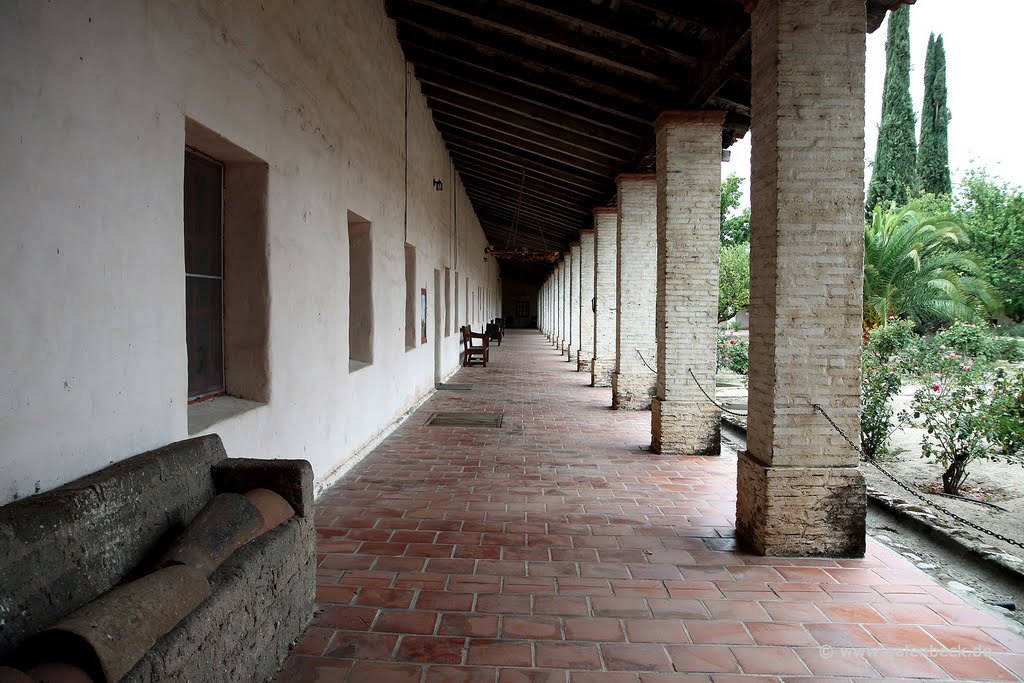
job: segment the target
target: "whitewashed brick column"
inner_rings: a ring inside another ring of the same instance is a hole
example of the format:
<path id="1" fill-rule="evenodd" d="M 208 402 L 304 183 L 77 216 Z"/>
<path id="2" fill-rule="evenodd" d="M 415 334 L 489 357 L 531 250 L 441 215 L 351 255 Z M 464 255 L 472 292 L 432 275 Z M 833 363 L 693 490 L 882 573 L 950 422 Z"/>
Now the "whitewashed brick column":
<path id="1" fill-rule="evenodd" d="M 546 303 L 547 281 L 545 280 L 541 285 L 538 291 L 538 329 L 542 334 L 545 333 L 546 327 Z"/>
<path id="2" fill-rule="evenodd" d="M 594 229 L 585 229 L 580 231 L 580 330 L 577 371 L 588 373 L 591 369 L 591 363 L 594 353 L 594 314 L 593 310 L 594 282 Z"/>
<path id="3" fill-rule="evenodd" d="M 570 284 L 571 256 L 569 252 L 566 252 L 561 263 L 560 285 L 561 289 L 561 318 L 560 343 L 559 348 L 562 354 L 567 356 L 570 341 L 569 337 L 570 325 Z"/>
<path id="4" fill-rule="evenodd" d="M 740 454 L 738 469 L 737 535 L 743 544 L 762 554 L 804 556 L 861 556 L 865 547 L 865 488 L 856 453 L 812 406 L 820 403 L 851 438 L 858 437 L 863 264 L 865 11 L 864 2 L 807 2 L 803 0 L 760 0 L 752 14 L 752 177 L 751 300 L 748 450 Z"/>
<path id="5" fill-rule="evenodd" d="M 570 246 L 570 326 L 568 360 L 572 363 L 576 363 L 578 359 L 580 339 L 580 298 L 581 286 L 580 277 L 581 273 L 580 266 L 580 255 L 581 247 L 579 242 L 572 242 Z"/>
<path id="6" fill-rule="evenodd" d="M 563 285 L 564 280 L 563 275 L 564 273 L 563 264 L 560 260 L 555 272 L 555 310 L 555 329 L 554 344 L 557 349 L 561 350 L 562 347 L 563 335 L 564 290 Z"/>
<path id="7" fill-rule="evenodd" d="M 624 174 L 617 177 L 618 196 L 616 338 L 616 369 L 612 376 L 612 408 L 623 410 L 648 410 L 656 390 L 656 373 L 652 370 L 656 364 L 657 345 L 655 331 L 655 313 L 657 277 L 657 215 L 656 204 L 657 184 L 655 174 Z"/>
<path id="8" fill-rule="evenodd" d="M 657 231 L 658 243 L 656 333 L 658 348 L 657 396 L 652 402 L 652 451 L 661 454 L 714 455 L 720 454 L 720 410 L 702 394 L 700 387 L 715 396 L 717 313 L 719 274 L 721 157 L 723 111 L 668 111 L 655 121 L 657 182 Z"/>
<path id="9" fill-rule="evenodd" d="M 610 387 L 616 361 L 617 256 L 617 207 L 599 207 L 594 210 L 594 296 L 596 300 L 596 309 L 594 323 L 594 357 L 592 363 L 592 387 Z"/>

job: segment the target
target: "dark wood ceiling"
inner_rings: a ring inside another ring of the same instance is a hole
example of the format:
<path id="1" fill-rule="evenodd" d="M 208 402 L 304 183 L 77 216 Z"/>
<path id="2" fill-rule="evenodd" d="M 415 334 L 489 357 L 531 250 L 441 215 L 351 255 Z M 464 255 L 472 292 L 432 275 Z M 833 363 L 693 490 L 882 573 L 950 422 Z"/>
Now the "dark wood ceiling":
<path id="1" fill-rule="evenodd" d="M 499 250 L 562 251 L 592 222 L 592 208 L 614 202 L 614 179 L 619 173 L 653 171 L 653 121 L 663 109 L 725 109 L 724 147 L 745 134 L 750 124 L 750 18 L 740 0 L 386 0 L 387 13 L 395 22 L 405 57 L 411 64 L 490 244 Z M 551 265 L 498 255 L 504 274 L 534 279 L 542 278 Z M 868 0 L 869 29 L 876 28 L 893 0 Z"/>

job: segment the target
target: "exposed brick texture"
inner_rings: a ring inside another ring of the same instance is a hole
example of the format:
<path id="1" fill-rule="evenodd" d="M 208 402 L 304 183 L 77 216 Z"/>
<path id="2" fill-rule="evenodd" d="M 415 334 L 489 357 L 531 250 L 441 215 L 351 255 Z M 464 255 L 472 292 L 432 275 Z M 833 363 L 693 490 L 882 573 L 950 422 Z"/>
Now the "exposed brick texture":
<path id="1" fill-rule="evenodd" d="M 657 396 L 652 402 L 652 451 L 665 454 L 716 455 L 720 452 L 720 411 L 701 391 L 690 372 L 710 396 L 715 396 L 717 308 L 719 273 L 721 146 L 723 112 L 707 111 L 666 111 L 656 123 L 657 209 L 657 237 L 658 241 L 656 325 L 657 349 Z"/>
<path id="2" fill-rule="evenodd" d="M 593 308 L 594 286 L 594 245 L 595 237 L 593 228 L 580 231 L 580 339 L 578 356 L 577 371 L 590 373 L 591 364 L 594 354 L 594 313 Z"/>
<path id="3" fill-rule="evenodd" d="M 559 348 L 563 355 L 568 354 L 570 323 L 569 315 L 570 307 L 570 283 L 571 255 L 567 252 L 560 263 L 559 283 L 560 293 L 560 337 Z"/>
<path id="4" fill-rule="evenodd" d="M 570 268 L 569 275 L 569 341 L 568 360 L 574 364 L 578 360 L 580 325 L 580 245 L 577 241 L 570 245 L 569 264 Z"/>
<path id="5" fill-rule="evenodd" d="M 555 321 L 554 342 L 557 349 L 562 350 L 564 335 L 563 323 L 564 315 L 564 262 L 560 261 L 557 266 L 555 272 Z"/>
<path id="6" fill-rule="evenodd" d="M 811 406 L 820 402 L 848 434 L 858 435 L 863 244 L 863 202 L 865 10 L 863 3 L 807 3 L 800 0 L 761 0 L 752 15 L 753 135 L 752 175 L 751 300 L 748 453 L 740 462 L 737 531 L 743 542 L 771 553 L 852 555 L 863 551 L 864 483 L 856 467 L 857 455 Z M 807 543 L 805 532 L 818 523 L 819 541 Z M 789 494 L 796 485 L 801 495 Z"/>
<path id="7" fill-rule="evenodd" d="M 648 410 L 656 390 L 656 374 L 647 366 L 655 367 L 657 347 L 655 331 L 655 313 L 657 277 L 657 243 L 656 178 L 654 174 L 628 174 L 617 177 L 618 197 L 616 332 L 616 370 L 612 377 L 612 408 L 623 410 Z"/>
<path id="8" fill-rule="evenodd" d="M 592 387 L 611 387 L 611 376 L 615 369 L 616 351 L 617 246 L 617 209 L 613 207 L 602 207 L 594 210 L 595 251 L 594 276 L 594 295 L 596 299 L 596 308 L 594 324 L 594 356 L 592 366 Z"/>

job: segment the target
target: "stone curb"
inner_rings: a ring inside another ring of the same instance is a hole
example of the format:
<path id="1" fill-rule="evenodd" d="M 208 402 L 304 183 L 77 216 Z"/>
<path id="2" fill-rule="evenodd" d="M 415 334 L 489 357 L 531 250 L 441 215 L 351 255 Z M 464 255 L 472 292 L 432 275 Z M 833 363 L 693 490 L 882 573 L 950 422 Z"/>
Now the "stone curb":
<path id="1" fill-rule="evenodd" d="M 984 564 L 1008 580 L 1024 585 L 1024 560 L 999 549 L 978 539 L 963 527 L 951 523 L 928 511 L 923 505 L 911 503 L 868 486 L 867 493 L 869 504 L 886 511 L 941 545 L 951 550 L 969 555 L 972 560 Z M 746 436 L 746 427 L 737 420 L 723 415 L 722 422 Z"/>
<path id="2" fill-rule="evenodd" d="M 948 522 L 929 511 L 919 504 L 914 504 L 882 492 L 869 486 L 867 490 L 869 503 L 886 511 L 950 550 L 965 552 L 974 560 L 985 564 L 1008 580 L 1024 585 L 1024 560 L 980 540 L 965 528 Z"/>

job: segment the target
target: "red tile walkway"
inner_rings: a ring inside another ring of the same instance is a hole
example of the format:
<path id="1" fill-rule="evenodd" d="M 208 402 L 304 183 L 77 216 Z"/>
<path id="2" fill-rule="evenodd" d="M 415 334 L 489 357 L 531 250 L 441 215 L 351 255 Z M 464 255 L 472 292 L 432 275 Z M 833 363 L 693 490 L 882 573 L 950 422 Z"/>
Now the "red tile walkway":
<path id="1" fill-rule="evenodd" d="M 591 387 L 537 332 L 510 331 L 501 347 L 492 348 L 490 366 L 461 369 L 452 382 L 474 384 L 470 392 L 440 391 L 317 502 L 318 598 L 322 610 L 279 674 L 277 682 L 478 682 L 637 683 L 884 679 L 889 680 L 1024 680 L 1024 640 L 1007 622 L 967 605 L 895 553 L 871 540 L 867 559 L 842 560 L 761 558 L 733 549 L 735 453 L 718 458 L 668 458 L 649 454 L 650 414 L 610 411 L 610 390 Z M 503 412 L 501 429 L 422 427 L 432 411 Z"/>

